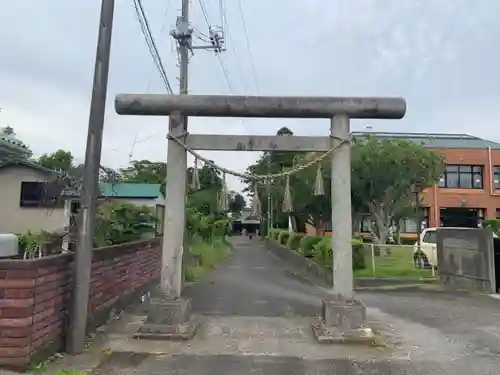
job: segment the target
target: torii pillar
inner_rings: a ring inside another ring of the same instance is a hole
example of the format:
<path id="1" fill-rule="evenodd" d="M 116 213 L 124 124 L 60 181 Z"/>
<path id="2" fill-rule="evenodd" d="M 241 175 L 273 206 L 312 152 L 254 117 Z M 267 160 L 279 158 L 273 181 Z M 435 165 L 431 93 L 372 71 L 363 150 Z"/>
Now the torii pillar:
<path id="1" fill-rule="evenodd" d="M 259 151 L 328 151 L 333 147 L 337 147 L 331 154 L 332 247 L 334 254 L 333 281 L 333 298 L 323 302 L 321 325 L 313 326 L 318 342 L 342 341 L 345 337 L 358 335 L 365 321 L 365 306 L 354 298 L 353 292 L 351 195 L 350 144 L 350 119 L 402 119 L 406 111 L 406 101 L 401 98 L 337 97 L 286 97 L 141 94 L 118 94 L 115 100 L 116 113 L 123 115 L 158 116 L 170 116 L 170 135 L 180 138 L 185 145 L 194 150 Z M 185 214 L 186 150 L 174 140 L 169 139 L 168 146 L 165 220 L 162 257 L 161 299 L 152 301 L 148 320 L 139 333 L 140 337 L 191 338 L 197 327 L 196 319 L 191 317 L 190 302 L 181 297 L 181 265 Z M 287 118 L 322 118 L 330 120 L 331 137 L 301 137 L 218 135 L 194 135 L 182 134 L 181 114 L 187 116 L 210 117 Z"/>

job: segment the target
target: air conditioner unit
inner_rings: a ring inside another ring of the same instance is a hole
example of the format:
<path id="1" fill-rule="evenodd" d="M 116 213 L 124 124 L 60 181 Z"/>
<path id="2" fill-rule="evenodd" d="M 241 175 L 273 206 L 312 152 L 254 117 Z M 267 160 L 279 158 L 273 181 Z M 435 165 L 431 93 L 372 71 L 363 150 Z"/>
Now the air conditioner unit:
<path id="1" fill-rule="evenodd" d="M 0 258 L 11 257 L 17 256 L 19 253 L 19 241 L 18 237 L 14 234 L 0 234 Z"/>

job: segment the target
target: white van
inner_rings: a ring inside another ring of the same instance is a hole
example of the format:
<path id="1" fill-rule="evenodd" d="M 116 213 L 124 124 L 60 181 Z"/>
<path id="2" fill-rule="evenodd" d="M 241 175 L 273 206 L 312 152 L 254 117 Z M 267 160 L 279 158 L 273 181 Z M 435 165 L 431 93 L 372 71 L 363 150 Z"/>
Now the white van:
<path id="1" fill-rule="evenodd" d="M 413 254 L 413 258 L 415 267 L 420 268 L 429 268 L 433 266 L 437 268 L 437 249 L 436 251 L 437 234 L 436 232 L 437 228 L 426 228 L 421 232 L 420 237 L 420 250 L 419 252 L 418 240 L 414 245 Z"/>

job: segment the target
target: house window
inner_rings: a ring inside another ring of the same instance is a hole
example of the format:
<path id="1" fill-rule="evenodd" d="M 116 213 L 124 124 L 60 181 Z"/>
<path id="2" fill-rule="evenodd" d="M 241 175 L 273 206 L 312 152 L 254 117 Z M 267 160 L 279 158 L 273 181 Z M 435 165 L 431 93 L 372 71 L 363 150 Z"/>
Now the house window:
<path id="1" fill-rule="evenodd" d="M 70 213 L 73 214 L 77 214 L 79 211 L 82 203 L 73 201 L 70 204 Z"/>
<path id="2" fill-rule="evenodd" d="M 21 184 L 20 207 L 37 207 L 41 205 L 43 201 L 43 182 L 22 182 Z"/>
<path id="3" fill-rule="evenodd" d="M 442 188 L 452 188 L 475 189 L 483 189 L 483 166 L 475 165 L 446 165 L 445 171 L 439 182 L 439 186 Z"/>
<path id="4" fill-rule="evenodd" d="M 493 183 L 494 189 L 500 189 L 500 166 L 494 166 L 493 171 Z"/>
<path id="5" fill-rule="evenodd" d="M 57 202 L 61 192 L 61 188 L 54 184 L 51 185 L 45 182 L 33 182 L 21 182 L 20 203 L 20 207 L 51 207 L 55 204 L 61 205 L 61 202 Z"/>
<path id="6" fill-rule="evenodd" d="M 497 208 L 496 211 L 496 219 L 500 219 L 500 208 Z"/>

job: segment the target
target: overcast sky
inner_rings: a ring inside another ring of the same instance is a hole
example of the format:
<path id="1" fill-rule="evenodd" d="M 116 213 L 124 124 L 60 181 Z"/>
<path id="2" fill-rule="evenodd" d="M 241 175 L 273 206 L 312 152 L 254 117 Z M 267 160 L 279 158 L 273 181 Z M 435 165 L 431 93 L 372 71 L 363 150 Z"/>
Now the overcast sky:
<path id="1" fill-rule="evenodd" d="M 359 121 L 352 123 L 355 131 L 371 126 L 374 131 L 465 133 L 500 141 L 500 0 L 275 0 L 241 0 L 250 44 L 248 48 L 237 0 L 225 0 L 228 24 L 226 32 L 227 50 L 222 56 L 236 94 L 289 95 L 309 95 L 404 96 L 408 103 L 407 117 L 400 121 Z M 98 0 L 19 0 L 13 1 L 1 0 L 0 23 L 0 125 L 9 124 L 36 154 L 51 152 L 59 148 L 71 150 L 79 162 L 83 160 L 100 4 Z M 130 159 L 165 160 L 167 119 L 117 116 L 113 109 L 114 94 L 121 92 L 165 92 L 164 86 L 152 62 L 136 19 L 131 0 L 118 0 L 116 5 L 102 164 L 114 167 L 124 167 Z M 192 133 L 272 134 L 284 124 L 300 135 L 327 135 L 329 125 L 324 121 L 280 120 L 194 119 L 189 120 Z M 142 0 L 171 82 L 178 89 L 175 46 L 169 34 L 179 13 L 180 0 Z M 194 94 L 229 94 L 229 89 L 216 56 L 212 52 L 197 51 L 190 65 L 190 92 Z M 253 153 L 213 153 L 210 157 L 223 166 L 241 171 L 258 156 Z M 198 0 L 191 2 L 193 28 L 208 33 Z M 204 0 L 211 24 L 220 24 L 219 0 Z M 230 179 L 230 188 L 239 190 L 242 186 L 237 179 Z M 258 80 L 253 79 L 251 63 L 253 59 Z"/>

